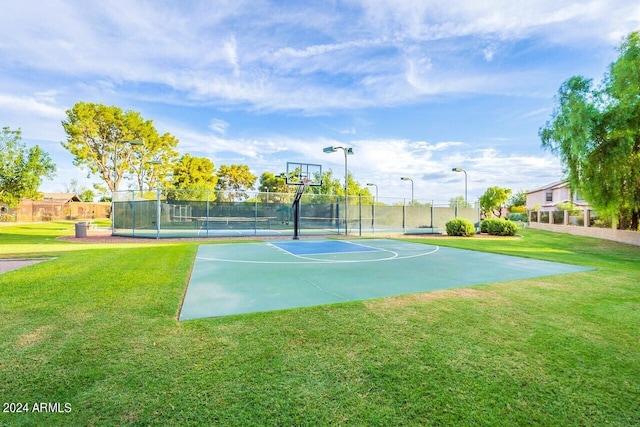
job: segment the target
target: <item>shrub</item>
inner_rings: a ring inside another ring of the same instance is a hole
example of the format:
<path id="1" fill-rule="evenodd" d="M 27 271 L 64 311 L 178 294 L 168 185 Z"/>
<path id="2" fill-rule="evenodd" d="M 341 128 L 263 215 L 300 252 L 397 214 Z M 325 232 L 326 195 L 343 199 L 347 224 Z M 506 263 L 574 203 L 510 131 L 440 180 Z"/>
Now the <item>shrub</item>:
<path id="1" fill-rule="evenodd" d="M 475 235 L 475 228 L 472 222 L 468 220 L 461 218 L 456 218 L 446 223 L 445 227 L 448 235 L 451 236 L 460 236 L 467 237 Z"/>
<path id="2" fill-rule="evenodd" d="M 507 217 L 508 220 L 516 222 L 519 221 L 523 222 L 527 222 L 529 221 L 528 216 L 526 213 L 510 213 Z"/>
<path id="3" fill-rule="evenodd" d="M 487 233 L 491 235 L 504 236 L 515 236 L 518 226 L 513 222 L 508 220 L 495 218 L 491 218 L 483 221 L 481 225 L 481 231 Z"/>

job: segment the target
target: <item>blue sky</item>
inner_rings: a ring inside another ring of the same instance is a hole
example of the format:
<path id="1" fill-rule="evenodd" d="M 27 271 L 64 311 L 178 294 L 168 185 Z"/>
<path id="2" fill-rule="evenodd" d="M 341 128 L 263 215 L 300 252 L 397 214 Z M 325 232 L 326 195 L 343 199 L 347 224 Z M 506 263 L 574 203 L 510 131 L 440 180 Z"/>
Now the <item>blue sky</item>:
<path id="1" fill-rule="evenodd" d="M 79 101 L 102 103 L 140 112 L 145 119 L 151 119 L 160 133 L 169 132 L 179 138 L 179 152 L 208 157 L 216 164 L 247 163 L 257 177 L 264 171 L 283 172 L 287 161 L 319 163 L 342 178 L 344 155 L 321 152 L 328 145 L 352 146 L 356 154 L 349 157 L 349 169 L 360 183 L 377 183 L 381 197 L 410 197 L 410 184 L 400 180 L 401 175 L 414 179 L 415 199 L 445 201 L 464 193 L 464 175 L 451 172 L 453 166 L 467 170 L 470 200 L 494 185 L 519 190 L 532 189 L 560 179 L 563 169 L 556 158 L 541 149 L 537 130 L 550 118 L 557 89 L 569 76 L 582 75 L 600 82 L 625 34 L 640 29 L 640 3 L 626 0 L 573 1 L 543 0 L 517 2 L 509 0 L 388 1 L 376 0 L 323 1 L 146 1 L 4 0 L 0 21 L 0 126 L 22 129 L 24 143 L 38 144 L 51 155 L 59 170 L 55 179 L 42 185 L 43 191 L 61 191 L 74 177 L 87 186 L 92 182 L 59 144 L 66 138 L 61 123 L 67 110 Z"/>

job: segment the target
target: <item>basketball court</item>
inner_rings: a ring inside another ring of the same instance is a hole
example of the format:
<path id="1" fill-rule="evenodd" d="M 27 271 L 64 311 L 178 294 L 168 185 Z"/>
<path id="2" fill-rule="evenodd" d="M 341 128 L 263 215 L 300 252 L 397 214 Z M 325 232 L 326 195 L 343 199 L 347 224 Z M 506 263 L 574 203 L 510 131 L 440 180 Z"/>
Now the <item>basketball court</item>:
<path id="1" fill-rule="evenodd" d="M 586 271 L 592 268 L 566 264 L 386 239 L 341 240 L 309 239 L 246 243 L 203 245 L 199 247 L 179 319 L 186 320 L 297 308 L 425 292 L 451 288 Z"/>

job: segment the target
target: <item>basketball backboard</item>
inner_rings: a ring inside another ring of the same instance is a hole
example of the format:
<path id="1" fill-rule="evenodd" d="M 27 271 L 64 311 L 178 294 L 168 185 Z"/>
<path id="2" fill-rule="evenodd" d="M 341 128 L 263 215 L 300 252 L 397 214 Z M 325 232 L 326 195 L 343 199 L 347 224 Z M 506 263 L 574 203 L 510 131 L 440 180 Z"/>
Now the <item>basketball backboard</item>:
<path id="1" fill-rule="evenodd" d="M 322 166 L 317 164 L 302 163 L 296 162 L 287 162 L 286 179 L 286 183 L 289 185 L 303 185 L 306 180 L 308 186 L 322 186 Z"/>

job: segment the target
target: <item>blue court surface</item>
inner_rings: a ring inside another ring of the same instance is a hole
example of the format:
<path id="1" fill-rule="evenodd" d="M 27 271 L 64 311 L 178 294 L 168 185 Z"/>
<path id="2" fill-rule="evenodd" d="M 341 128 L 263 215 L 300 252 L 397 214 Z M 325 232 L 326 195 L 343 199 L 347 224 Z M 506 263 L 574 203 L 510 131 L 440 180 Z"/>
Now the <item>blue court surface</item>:
<path id="1" fill-rule="evenodd" d="M 460 287 L 591 270 L 580 266 L 408 242 L 383 239 L 365 239 L 361 240 L 302 240 L 200 245 L 179 318 L 185 320 L 279 310 L 385 297 Z"/>

